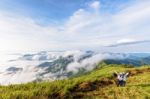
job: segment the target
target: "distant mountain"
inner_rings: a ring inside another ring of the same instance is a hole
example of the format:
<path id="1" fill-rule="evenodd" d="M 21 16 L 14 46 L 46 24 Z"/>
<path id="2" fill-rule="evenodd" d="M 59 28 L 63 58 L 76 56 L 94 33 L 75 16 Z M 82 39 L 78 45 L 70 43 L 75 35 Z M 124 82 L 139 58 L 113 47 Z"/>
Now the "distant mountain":
<path id="1" fill-rule="evenodd" d="M 12 61 L 8 60 L 6 64 L 0 64 L 1 65 L 0 76 L 0 83 L 3 84 L 19 83 L 23 83 L 33 81 L 53 80 L 58 79 L 64 79 L 70 77 L 72 77 L 83 74 L 92 70 L 102 61 L 108 64 L 129 64 L 137 66 L 150 64 L 150 54 L 148 53 L 107 53 L 109 52 L 104 53 L 91 51 L 83 51 L 77 50 L 75 51 L 62 51 L 54 52 L 44 51 L 35 53 L 19 54 L 18 55 L 18 56 L 13 59 L 10 59 L 14 61 Z"/>
<path id="2" fill-rule="evenodd" d="M 131 53 L 127 54 L 129 55 L 127 58 L 123 59 L 107 59 L 103 61 L 106 62 L 108 64 L 127 64 L 128 66 L 128 64 L 136 66 L 146 65 L 150 65 L 150 55 L 149 57 L 150 54 L 148 53 Z"/>

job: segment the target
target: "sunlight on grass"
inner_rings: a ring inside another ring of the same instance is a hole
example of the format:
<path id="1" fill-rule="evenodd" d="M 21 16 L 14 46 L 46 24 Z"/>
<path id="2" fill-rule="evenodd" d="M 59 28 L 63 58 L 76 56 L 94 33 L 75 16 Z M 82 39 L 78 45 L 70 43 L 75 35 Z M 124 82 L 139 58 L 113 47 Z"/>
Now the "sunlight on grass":
<path id="1" fill-rule="evenodd" d="M 37 98 L 44 99 L 52 98 L 51 96 L 59 95 L 61 96 L 62 95 L 63 96 L 68 94 L 69 95 L 71 94 L 71 90 L 77 85 L 83 82 L 93 81 L 98 80 L 103 77 L 110 77 L 114 71 L 124 71 L 133 70 L 136 68 L 127 68 L 115 65 L 108 65 L 108 66 L 98 69 L 95 70 L 79 77 L 67 79 L 65 80 L 58 80 L 51 82 L 45 82 L 35 83 L 35 82 L 24 84 L 15 85 L 5 86 L 0 86 L 0 99 L 2 98 L 3 99 L 28 99 L 32 98 L 33 99 Z M 146 72 L 146 73 L 136 75 L 136 76 L 129 77 L 129 78 L 127 81 L 127 86 L 125 87 L 116 87 L 116 85 L 112 85 L 108 87 L 102 88 L 101 89 L 85 93 L 80 92 L 82 93 L 80 94 L 84 94 L 88 95 L 85 97 L 87 98 L 91 96 L 96 98 L 93 99 L 105 98 L 112 99 L 149 99 L 150 97 L 150 73 Z M 142 66 L 144 67 L 140 67 L 137 69 L 143 69 L 149 67 L 147 66 Z M 122 98 L 125 97 L 127 98 Z"/>

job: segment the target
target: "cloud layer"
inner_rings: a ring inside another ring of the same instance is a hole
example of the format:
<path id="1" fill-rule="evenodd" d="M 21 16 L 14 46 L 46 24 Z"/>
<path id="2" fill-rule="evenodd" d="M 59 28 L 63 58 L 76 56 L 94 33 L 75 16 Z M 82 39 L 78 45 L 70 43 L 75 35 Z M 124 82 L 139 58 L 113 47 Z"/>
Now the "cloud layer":
<path id="1" fill-rule="evenodd" d="M 83 69 L 82 73 L 85 72 L 93 70 L 97 65 L 100 62 L 105 59 L 124 59 L 128 57 L 129 55 L 122 54 L 116 53 L 102 53 L 90 51 L 83 51 L 75 50 L 77 51 L 73 51 L 53 52 L 48 52 L 46 51 L 42 52 L 38 52 L 22 54 L 11 54 L 4 55 L 0 54 L 2 58 L 4 56 L 6 57 L 7 55 L 7 59 L 4 61 L 0 60 L 0 84 L 4 85 L 13 84 L 17 84 L 30 82 L 35 81 L 49 80 L 62 79 L 74 76 L 79 73 L 81 69 Z"/>
<path id="2" fill-rule="evenodd" d="M 81 8 L 76 11 L 62 24 L 52 25 L 54 24 L 44 26 L 39 24 L 33 19 L 29 17 L 20 15 L 16 15 L 10 12 L 5 12 L 1 11 L 0 18 L 0 46 L 0 50 L 6 51 L 7 50 L 43 50 L 54 50 L 77 49 L 83 49 L 102 48 L 108 45 L 114 45 L 116 44 L 117 41 L 124 39 L 133 39 L 137 42 L 146 41 L 150 40 L 149 32 L 150 32 L 149 25 L 150 27 L 150 5 L 149 7 L 150 2 L 148 0 L 142 1 L 137 0 L 131 4 L 125 5 L 125 6 L 114 13 L 110 13 L 102 11 L 102 3 L 99 1 L 95 1 L 88 4 L 86 8 Z M 136 46 L 140 50 L 141 44 Z M 125 43 L 122 44 L 129 44 L 129 42 Z M 118 44 L 120 45 L 122 43 L 117 43 Z M 141 49 L 142 50 L 144 50 L 144 48 Z"/>
<path id="3" fill-rule="evenodd" d="M 128 39 L 124 39 L 119 41 L 115 44 L 111 44 L 106 46 L 109 47 L 114 47 L 125 46 L 138 44 L 149 43 L 150 43 L 150 40 L 137 41 Z"/>

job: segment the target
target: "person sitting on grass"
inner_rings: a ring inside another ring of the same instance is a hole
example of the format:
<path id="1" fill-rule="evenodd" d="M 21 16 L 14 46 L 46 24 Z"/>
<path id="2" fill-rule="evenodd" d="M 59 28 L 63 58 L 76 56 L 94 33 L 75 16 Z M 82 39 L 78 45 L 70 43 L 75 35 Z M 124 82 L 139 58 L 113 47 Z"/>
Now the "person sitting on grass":
<path id="1" fill-rule="evenodd" d="M 118 87 L 119 86 L 125 86 L 126 84 L 127 77 L 129 76 L 129 73 L 123 73 L 125 72 L 120 73 L 114 72 L 114 75 L 117 79 L 117 83 L 116 81 Z"/>

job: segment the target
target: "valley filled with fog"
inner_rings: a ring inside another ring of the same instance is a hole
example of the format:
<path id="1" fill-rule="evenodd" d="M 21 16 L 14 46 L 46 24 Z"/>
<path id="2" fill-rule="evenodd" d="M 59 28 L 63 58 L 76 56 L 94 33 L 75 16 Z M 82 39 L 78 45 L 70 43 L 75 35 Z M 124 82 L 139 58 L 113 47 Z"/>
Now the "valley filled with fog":
<path id="1" fill-rule="evenodd" d="M 105 53 L 90 51 L 85 51 L 76 50 L 72 51 L 47 51 L 35 52 L 15 53 L 0 53 L 1 54 L 0 63 L 0 84 L 4 85 L 13 84 L 25 83 L 35 81 L 48 81 L 46 80 L 52 81 L 58 79 L 66 79 L 66 78 L 75 76 L 82 73 L 85 73 L 92 70 L 103 60 L 108 60 L 108 62 L 112 63 L 127 64 L 131 64 L 139 66 L 142 65 L 141 61 L 146 63 L 144 64 L 150 64 L 148 61 L 150 58 L 149 59 L 150 54 L 148 53 L 113 53 L 105 52 Z"/>

